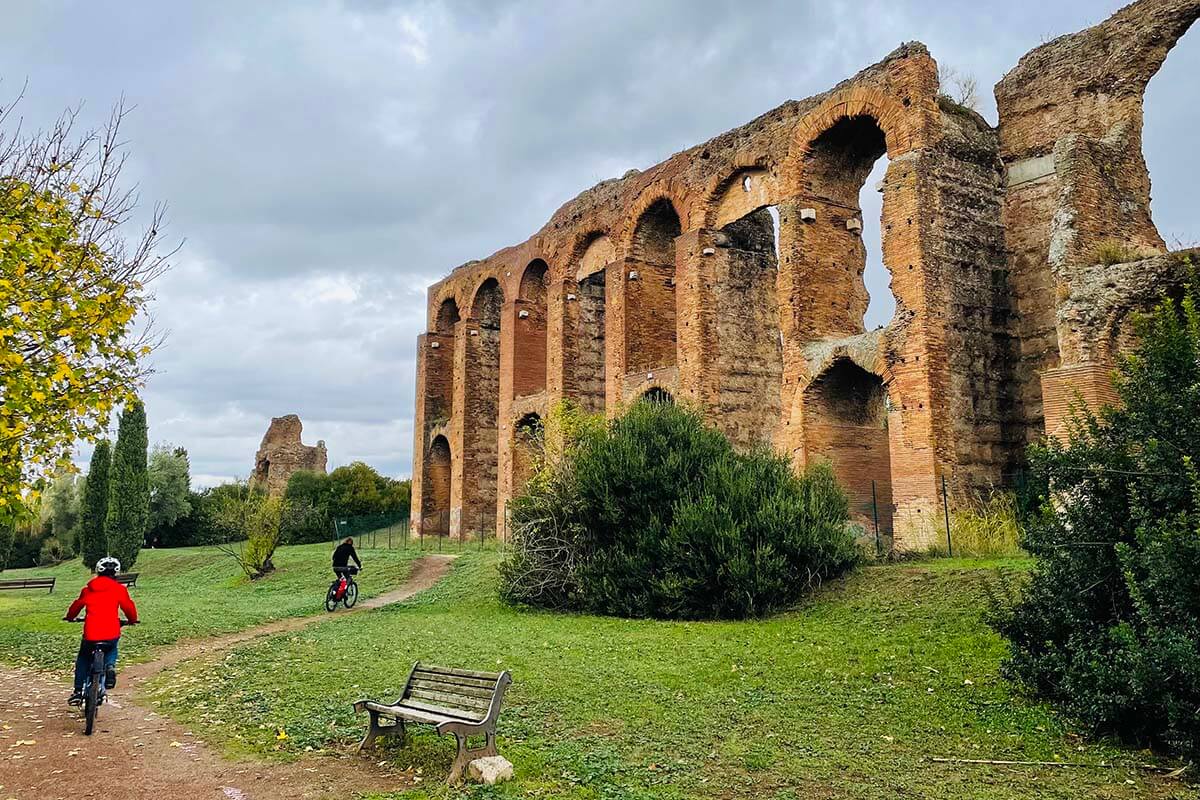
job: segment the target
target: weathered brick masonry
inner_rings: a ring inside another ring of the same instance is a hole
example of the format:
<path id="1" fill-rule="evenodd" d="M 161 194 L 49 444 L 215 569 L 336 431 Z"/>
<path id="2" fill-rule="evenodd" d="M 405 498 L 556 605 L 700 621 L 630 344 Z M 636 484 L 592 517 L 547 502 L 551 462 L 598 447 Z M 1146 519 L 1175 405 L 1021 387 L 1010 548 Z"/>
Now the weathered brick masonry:
<path id="1" fill-rule="evenodd" d="M 1143 307 L 1180 278 L 1182 257 L 1168 254 L 1149 214 L 1150 185 L 1141 151 L 1142 93 L 1170 49 L 1200 14 L 1200 0 L 1139 0 L 1096 27 L 1032 50 L 997 86 L 999 127 L 939 95 L 937 66 L 922 44 L 909 44 L 822 95 L 787 103 L 744 125 L 641 171 L 601 183 L 565 204 L 532 239 L 459 267 L 429 290 L 428 331 L 419 338 L 412 522 L 416 529 L 457 534 L 495 531 L 507 503 L 530 473 L 529 430 L 562 397 L 610 415 L 650 391 L 694 404 L 741 448 L 767 442 L 800 464 L 828 458 L 851 494 L 857 520 L 871 526 L 872 490 L 882 527 L 902 550 L 924 547 L 936 534 L 943 478 L 953 499 L 1006 480 L 1026 444 L 1059 421 L 1071 397 L 1096 403 L 1112 397 L 1108 372 L 1130 310 Z M 882 185 L 883 258 L 897 306 L 892 322 L 867 332 L 860 194 L 875 161 L 886 154 L 889 164 Z M 1137 262 L 1106 265 L 1095 253 L 1118 245 Z"/>

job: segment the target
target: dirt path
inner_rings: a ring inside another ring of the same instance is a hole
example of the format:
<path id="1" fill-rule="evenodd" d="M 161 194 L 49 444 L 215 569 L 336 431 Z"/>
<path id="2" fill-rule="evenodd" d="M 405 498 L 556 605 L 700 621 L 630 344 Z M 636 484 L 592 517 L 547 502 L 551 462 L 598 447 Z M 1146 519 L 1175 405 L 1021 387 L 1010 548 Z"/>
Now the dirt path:
<path id="1" fill-rule="evenodd" d="M 356 792 L 396 790 L 420 781 L 421 777 L 389 769 L 385 762 L 373 762 L 349 753 L 303 758 L 289 765 L 225 759 L 204 745 L 183 727 L 128 700 L 145 680 L 189 658 L 212 655 L 257 637 L 300 629 L 330 617 L 317 616 L 282 620 L 234 634 L 173 645 L 154 660 L 122 670 L 119 685 L 101 712 L 96 736 L 84 737 L 79 711 L 65 706 L 66 686 L 48 676 L 24 669 L 0 669 L 0 800 L 43 800 L 87 798 L 137 799 L 164 798 L 243 800 L 312 799 L 336 796 L 342 800 Z M 364 601 L 349 614 L 404 601 L 439 581 L 448 572 L 453 556 L 429 555 L 415 562 L 406 583 L 392 592 Z"/>

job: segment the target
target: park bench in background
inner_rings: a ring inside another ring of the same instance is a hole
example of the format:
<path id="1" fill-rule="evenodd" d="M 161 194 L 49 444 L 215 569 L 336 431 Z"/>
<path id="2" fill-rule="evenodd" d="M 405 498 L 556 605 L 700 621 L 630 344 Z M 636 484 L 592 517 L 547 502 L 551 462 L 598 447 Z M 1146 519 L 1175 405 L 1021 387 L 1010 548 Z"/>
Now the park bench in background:
<path id="1" fill-rule="evenodd" d="M 367 711 L 370 716 L 370 727 L 358 749 L 368 748 L 379 735 L 398 735 L 402 746 L 406 743 L 406 722 L 433 725 L 439 735 L 453 734 L 457 742 L 457 753 L 448 777 L 448 784 L 458 784 L 468 763 L 478 758 L 497 755 L 495 728 L 504 693 L 512 680 L 508 671 L 497 673 L 472 671 L 427 665 L 417 661 L 413 667 L 401 697 L 389 705 L 362 698 L 354 703 L 355 712 Z M 468 736 L 486 736 L 485 746 L 473 749 L 468 748 Z M 379 725 L 380 717 L 394 720 L 393 724 Z"/>
<path id="2" fill-rule="evenodd" d="M 115 576 L 115 580 L 119 583 L 127 587 L 135 587 L 140 573 L 130 573 L 126 574 L 120 574 Z"/>
<path id="3" fill-rule="evenodd" d="M 48 589 L 51 594 L 55 585 L 56 577 L 47 577 L 45 578 L 13 579 L 5 580 L 0 580 L 0 590 L 39 589 Z"/>

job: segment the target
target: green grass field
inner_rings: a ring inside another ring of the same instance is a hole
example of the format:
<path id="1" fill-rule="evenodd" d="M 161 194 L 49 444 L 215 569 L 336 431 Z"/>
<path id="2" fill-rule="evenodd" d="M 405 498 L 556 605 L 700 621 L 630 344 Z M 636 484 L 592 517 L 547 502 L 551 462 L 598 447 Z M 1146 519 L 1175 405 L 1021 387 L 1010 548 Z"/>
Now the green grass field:
<path id="1" fill-rule="evenodd" d="M 121 650 L 123 661 L 145 659 L 152 649 L 181 639 L 236 631 L 276 618 L 323 613 L 323 599 L 332 575 L 329 568 L 331 545 L 315 544 L 280 548 L 275 557 L 276 572 L 255 582 L 247 579 L 233 560 L 213 547 L 141 551 L 135 570 L 141 574 L 131 593 L 144 623 L 124 633 Z M 72 662 L 82 626 L 60 621 L 66 610 L 90 575 L 77 559 L 55 567 L 4 571 L 3 578 L 57 576 L 54 594 L 33 590 L 0 592 L 0 662 L 41 668 L 66 669 Z M 367 598 L 403 583 L 416 550 L 361 550 L 366 569 L 361 582 L 361 596 Z"/>
<path id="2" fill-rule="evenodd" d="M 246 645 L 223 657 L 219 671 L 195 662 L 156 680 L 145 699 L 234 751 L 285 758 L 303 751 L 345 747 L 361 734 L 364 719 L 354 717 L 349 703 L 358 696 L 395 697 L 415 659 L 470 668 L 511 670 L 514 679 L 500 723 L 500 752 L 516 764 L 517 780 L 499 787 L 450 790 L 441 784 L 453 752 L 452 742 L 422 732 L 406 750 L 386 749 L 381 756 L 424 775 L 422 785 L 404 797 L 547 798 L 941 798 L 1194 798 L 1200 796 L 1186 785 L 1135 768 L 1154 757 L 1086 739 L 1045 706 L 1022 698 L 997 674 L 1005 646 L 982 624 L 983 585 L 1004 570 L 1021 571 L 1030 563 L 1019 559 L 983 562 L 952 560 L 870 567 L 824 589 L 805 607 L 764 621 L 733 623 L 670 623 L 518 611 L 495 599 L 495 554 L 464 554 L 446 582 L 408 603 L 363 615 L 327 620 L 311 628 Z M 1113 768 L 1008 767 L 934 763 L 932 757 L 1113 763 Z"/>

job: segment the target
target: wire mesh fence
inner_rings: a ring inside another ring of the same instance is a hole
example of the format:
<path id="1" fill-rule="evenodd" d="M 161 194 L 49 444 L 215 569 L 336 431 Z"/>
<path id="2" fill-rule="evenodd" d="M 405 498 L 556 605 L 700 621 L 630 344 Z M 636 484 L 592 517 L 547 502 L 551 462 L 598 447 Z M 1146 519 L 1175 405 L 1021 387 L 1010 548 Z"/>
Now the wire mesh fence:
<path id="1" fill-rule="evenodd" d="M 331 542 L 335 543 L 349 537 L 354 539 L 358 547 L 364 549 L 413 549 L 432 552 L 463 552 L 472 550 L 503 549 L 507 543 L 507 524 L 503 518 L 498 525 L 496 515 L 483 512 L 475 514 L 462 514 L 458 526 L 452 526 L 450 511 L 444 511 L 425 516 L 417 526 L 406 513 L 379 514 L 339 517 L 334 520 Z"/>

